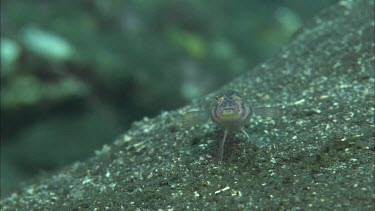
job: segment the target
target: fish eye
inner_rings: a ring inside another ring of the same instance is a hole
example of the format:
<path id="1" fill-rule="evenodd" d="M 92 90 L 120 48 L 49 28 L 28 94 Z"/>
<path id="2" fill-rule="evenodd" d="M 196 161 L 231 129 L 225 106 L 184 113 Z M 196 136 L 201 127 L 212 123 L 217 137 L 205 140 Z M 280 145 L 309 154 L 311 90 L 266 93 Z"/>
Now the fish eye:
<path id="1" fill-rule="evenodd" d="M 242 98 L 236 95 L 233 97 L 236 102 L 242 102 Z"/>
<path id="2" fill-rule="evenodd" d="M 222 96 L 218 96 L 217 98 L 216 96 L 215 102 L 216 100 L 217 104 L 221 104 L 223 100 L 223 97 Z"/>

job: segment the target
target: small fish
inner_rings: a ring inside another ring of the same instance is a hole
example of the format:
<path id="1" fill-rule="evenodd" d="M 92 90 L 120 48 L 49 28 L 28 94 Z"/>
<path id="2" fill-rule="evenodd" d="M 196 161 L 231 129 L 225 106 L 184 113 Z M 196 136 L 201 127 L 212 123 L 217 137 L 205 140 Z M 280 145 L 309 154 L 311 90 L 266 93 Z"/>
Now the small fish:
<path id="1" fill-rule="evenodd" d="M 245 101 L 239 92 L 230 90 L 217 95 L 209 108 L 209 112 L 205 111 L 190 111 L 184 114 L 184 125 L 191 125 L 202 122 L 210 117 L 210 118 L 215 124 L 224 129 L 224 136 L 220 144 L 220 162 L 223 158 L 224 145 L 229 131 L 235 131 L 239 130 L 243 132 L 246 137 L 249 138 L 249 136 L 243 128 L 244 125 L 249 122 L 254 112 L 252 106 Z M 267 109 L 261 108 L 259 113 L 263 113 L 264 116 L 275 116 L 274 109 Z"/>
<path id="2" fill-rule="evenodd" d="M 219 126 L 224 129 L 224 136 L 222 141 L 220 145 L 220 161 L 222 161 L 223 156 L 223 152 L 224 146 L 228 132 L 228 131 L 232 130 L 236 130 L 240 129 L 249 139 L 249 135 L 243 130 L 243 126 L 248 122 L 253 114 L 253 110 L 251 106 L 244 101 L 242 97 L 238 92 L 234 91 L 227 91 L 216 96 L 215 100 L 210 108 L 210 116 L 213 122 Z"/>

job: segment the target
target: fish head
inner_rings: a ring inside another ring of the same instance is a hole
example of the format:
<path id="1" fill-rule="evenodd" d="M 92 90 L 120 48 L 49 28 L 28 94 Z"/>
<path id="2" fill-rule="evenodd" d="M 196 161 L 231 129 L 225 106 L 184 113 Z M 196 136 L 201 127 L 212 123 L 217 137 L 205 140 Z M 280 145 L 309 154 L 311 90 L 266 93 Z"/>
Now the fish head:
<path id="1" fill-rule="evenodd" d="M 215 99 L 210 108 L 210 115 L 212 120 L 218 125 L 224 128 L 229 129 L 239 128 L 243 126 L 247 122 L 248 122 L 253 112 L 251 107 L 243 98 L 237 91 L 229 91 L 218 94 Z"/>

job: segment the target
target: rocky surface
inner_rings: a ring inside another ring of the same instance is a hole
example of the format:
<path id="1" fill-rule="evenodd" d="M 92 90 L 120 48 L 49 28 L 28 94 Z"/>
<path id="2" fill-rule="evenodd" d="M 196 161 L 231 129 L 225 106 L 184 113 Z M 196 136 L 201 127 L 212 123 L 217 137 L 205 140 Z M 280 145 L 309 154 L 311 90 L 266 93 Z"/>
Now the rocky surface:
<path id="1" fill-rule="evenodd" d="M 282 118 L 267 120 L 256 115 L 245 128 L 251 139 L 239 134 L 231 134 L 225 147 L 223 163 L 217 163 L 218 144 L 223 135 L 222 131 L 210 122 L 190 128 L 183 127 L 182 113 L 194 107 L 202 106 L 212 100 L 214 93 L 192 105 L 173 112 L 165 112 L 155 118 L 134 123 L 131 129 L 121 136 L 110 146 L 105 146 L 90 159 L 66 167 L 55 173 L 42 175 L 39 179 L 30 182 L 17 192 L 1 198 L 1 210 L 98 210 L 173 209 L 177 210 L 194 209 L 226 209 L 237 210 L 250 209 L 345 209 L 352 208 L 373 210 L 374 206 L 374 179 L 373 174 L 374 148 L 374 4 L 372 0 L 362 1 L 344 1 L 326 10 L 304 27 L 285 48 L 268 60 L 218 91 L 233 89 L 239 91 L 254 104 L 267 105 L 276 105 L 285 112 Z"/>

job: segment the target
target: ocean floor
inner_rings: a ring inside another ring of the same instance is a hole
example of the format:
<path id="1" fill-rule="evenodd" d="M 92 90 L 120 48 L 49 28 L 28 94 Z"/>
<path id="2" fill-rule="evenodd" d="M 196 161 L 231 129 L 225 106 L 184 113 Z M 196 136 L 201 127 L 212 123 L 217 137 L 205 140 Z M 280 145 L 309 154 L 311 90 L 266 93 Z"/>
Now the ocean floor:
<path id="1" fill-rule="evenodd" d="M 204 210 L 305 209 L 349 209 L 374 210 L 374 83 L 374 1 L 362 1 L 344 1 L 324 11 L 298 32 L 287 45 L 271 58 L 219 90 L 179 110 L 162 113 L 155 118 L 133 123 L 132 128 L 110 145 L 106 145 L 91 158 L 83 162 L 78 162 L 53 173 L 47 173 L 28 183 L 18 191 L 1 199 L 1 210 L 160 210 Z M 191 127 L 184 126 L 183 113 L 196 108 L 203 108 L 212 101 L 216 94 L 226 90 L 236 90 L 255 106 L 255 115 L 245 127 L 248 137 L 239 132 L 230 133 L 224 148 L 224 160 L 218 163 L 219 144 L 224 132 L 210 121 Z M 257 114 L 256 106 L 271 107 L 282 114 L 269 118 Z"/>

